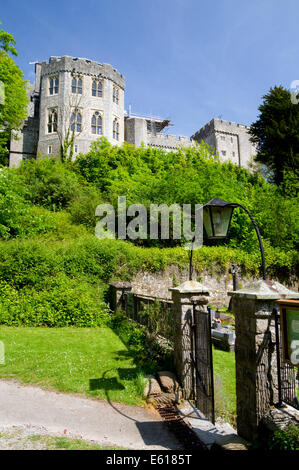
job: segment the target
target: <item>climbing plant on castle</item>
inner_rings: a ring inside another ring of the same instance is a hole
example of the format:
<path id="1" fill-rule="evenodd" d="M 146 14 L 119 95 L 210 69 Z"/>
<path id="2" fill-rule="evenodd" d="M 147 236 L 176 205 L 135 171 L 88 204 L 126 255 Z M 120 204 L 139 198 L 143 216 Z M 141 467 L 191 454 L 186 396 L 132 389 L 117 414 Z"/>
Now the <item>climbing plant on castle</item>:
<path id="1" fill-rule="evenodd" d="M 8 165 L 8 151 L 7 147 L 11 134 L 11 130 L 18 129 L 27 115 L 27 108 L 28 100 L 26 91 L 27 87 L 26 81 L 23 78 L 23 74 L 10 55 L 16 56 L 17 52 L 15 48 L 16 41 L 11 34 L 1 29 L 0 32 L 0 84 L 2 91 L 0 98 L 0 165 Z"/>

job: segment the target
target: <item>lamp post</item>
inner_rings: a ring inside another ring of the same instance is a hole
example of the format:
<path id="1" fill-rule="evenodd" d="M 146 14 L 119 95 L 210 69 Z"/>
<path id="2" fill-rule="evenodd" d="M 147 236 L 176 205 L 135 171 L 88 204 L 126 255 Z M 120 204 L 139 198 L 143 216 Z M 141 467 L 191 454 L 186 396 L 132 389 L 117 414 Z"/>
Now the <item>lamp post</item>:
<path id="1" fill-rule="evenodd" d="M 266 273 L 264 251 L 263 245 L 259 229 L 252 215 L 247 208 L 240 204 L 227 202 L 217 198 L 216 197 L 203 206 L 203 223 L 208 239 L 215 240 L 226 238 L 230 224 L 234 208 L 239 207 L 243 209 L 248 215 L 255 229 L 259 243 L 261 255 L 261 261 L 263 277 L 264 281 L 266 278 Z"/>

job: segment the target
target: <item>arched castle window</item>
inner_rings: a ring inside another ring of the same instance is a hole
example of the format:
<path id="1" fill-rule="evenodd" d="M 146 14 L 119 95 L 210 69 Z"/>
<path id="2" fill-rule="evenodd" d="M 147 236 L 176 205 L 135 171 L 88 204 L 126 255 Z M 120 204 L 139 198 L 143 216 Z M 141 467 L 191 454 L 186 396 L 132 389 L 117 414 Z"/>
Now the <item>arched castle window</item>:
<path id="1" fill-rule="evenodd" d="M 82 94 L 82 79 L 79 77 L 73 77 L 72 79 L 72 83 L 71 87 L 72 89 L 72 93 L 81 94 Z"/>
<path id="2" fill-rule="evenodd" d="M 57 77 L 52 77 L 50 78 L 49 79 L 49 95 L 58 94 L 59 90 L 59 78 Z"/>
<path id="3" fill-rule="evenodd" d="M 102 82 L 100 81 L 93 80 L 92 83 L 92 96 L 98 97 L 102 97 Z"/>
<path id="4" fill-rule="evenodd" d="M 76 109 L 72 112 L 71 117 L 71 123 L 70 127 L 71 131 L 80 132 L 81 132 L 82 128 L 82 117 L 80 112 L 78 112 L 80 111 Z"/>
<path id="5" fill-rule="evenodd" d="M 114 86 L 113 89 L 113 102 L 117 104 L 119 104 L 119 92 L 118 88 Z"/>
<path id="6" fill-rule="evenodd" d="M 57 109 L 50 109 L 48 112 L 48 123 L 47 125 L 48 129 L 48 133 L 53 133 L 57 132 Z"/>
<path id="7" fill-rule="evenodd" d="M 115 140 L 119 140 L 119 123 L 116 117 L 113 122 L 113 137 Z"/>
<path id="8" fill-rule="evenodd" d="M 99 112 L 95 112 L 92 117 L 91 122 L 91 130 L 92 134 L 98 135 L 102 135 L 102 118 Z"/>

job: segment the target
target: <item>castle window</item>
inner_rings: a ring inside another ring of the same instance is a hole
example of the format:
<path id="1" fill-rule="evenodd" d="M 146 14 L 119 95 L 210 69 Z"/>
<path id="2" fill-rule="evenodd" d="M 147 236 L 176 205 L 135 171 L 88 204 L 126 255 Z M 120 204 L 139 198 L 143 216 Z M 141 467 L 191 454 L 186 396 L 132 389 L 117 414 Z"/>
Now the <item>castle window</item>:
<path id="1" fill-rule="evenodd" d="M 224 141 L 225 141 L 225 136 L 221 136 L 221 140 Z"/>
<path id="2" fill-rule="evenodd" d="M 113 87 L 113 102 L 117 104 L 119 104 L 119 91 L 117 87 Z"/>
<path id="3" fill-rule="evenodd" d="M 82 79 L 80 78 L 73 77 L 72 79 L 72 83 L 71 87 L 72 89 L 72 93 L 78 94 L 82 94 Z"/>
<path id="4" fill-rule="evenodd" d="M 78 145 L 74 145 L 74 150 L 76 154 L 78 151 Z"/>
<path id="5" fill-rule="evenodd" d="M 222 151 L 222 155 L 225 156 L 226 156 L 226 151 Z"/>
<path id="6" fill-rule="evenodd" d="M 113 122 L 113 137 L 115 140 L 119 140 L 119 123 L 116 117 Z"/>
<path id="7" fill-rule="evenodd" d="M 71 117 L 71 123 L 70 127 L 71 131 L 77 132 L 81 132 L 82 128 L 82 117 L 80 112 L 76 109 L 75 109 L 72 114 Z"/>
<path id="8" fill-rule="evenodd" d="M 48 148 L 48 154 L 52 154 L 52 145 L 49 145 Z"/>
<path id="9" fill-rule="evenodd" d="M 59 88 L 59 78 L 57 77 L 51 77 L 49 80 L 49 95 L 58 94 Z"/>
<path id="10" fill-rule="evenodd" d="M 102 82 L 100 81 L 93 80 L 92 83 L 92 96 L 98 97 L 102 97 Z"/>
<path id="11" fill-rule="evenodd" d="M 48 133 L 53 133 L 57 132 L 57 111 L 56 109 L 52 109 L 48 111 L 48 123 L 47 125 L 48 129 Z"/>
<path id="12" fill-rule="evenodd" d="M 91 130 L 92 134 L 98 135 L 102 135 L 102 118 L 99 112 L 95 112 L 92 117 L 91 122 Z"/>

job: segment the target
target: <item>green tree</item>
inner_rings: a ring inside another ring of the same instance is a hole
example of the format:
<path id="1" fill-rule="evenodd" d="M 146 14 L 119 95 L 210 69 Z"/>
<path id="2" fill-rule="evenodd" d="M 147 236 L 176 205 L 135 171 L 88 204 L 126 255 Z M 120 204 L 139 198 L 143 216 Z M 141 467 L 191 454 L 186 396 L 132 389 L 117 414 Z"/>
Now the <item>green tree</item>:
<path id="1" fill-rule="evenodd" d="M 268 94 L 263 97 L 263 102 L 259 108 L 260 114 L 258 120 L 251 125 L 250 132 L 252 141 L 258 145 L 258 152 L 255 160 L 260 163 L 266 166 L 268 173 L 268 180 L 280 186 L 286 179 L 290 181 L 290 172 L 298 183 L 299 169 L 299 104 L 293 104 L 291 98 L 291 93 L 287 90 L 280 86 L 271 88 Z"/>
<path id="2" fill-rule="evenodd" d="M 1 87 L 4 91 L 0 104 L 0 165 L 8 165 L 8 146 L 11 136 L 11 131 L 19 128 L 27 115 L 27 106 L 28 102 L 27 93 L 27 84 L 23 77 L 22 72 L 9 55 L 9 53 L 16 56 L 17 52 L 14 46 L 16 42 L 12 35 L 0 29 L 0 83 Z"/>

